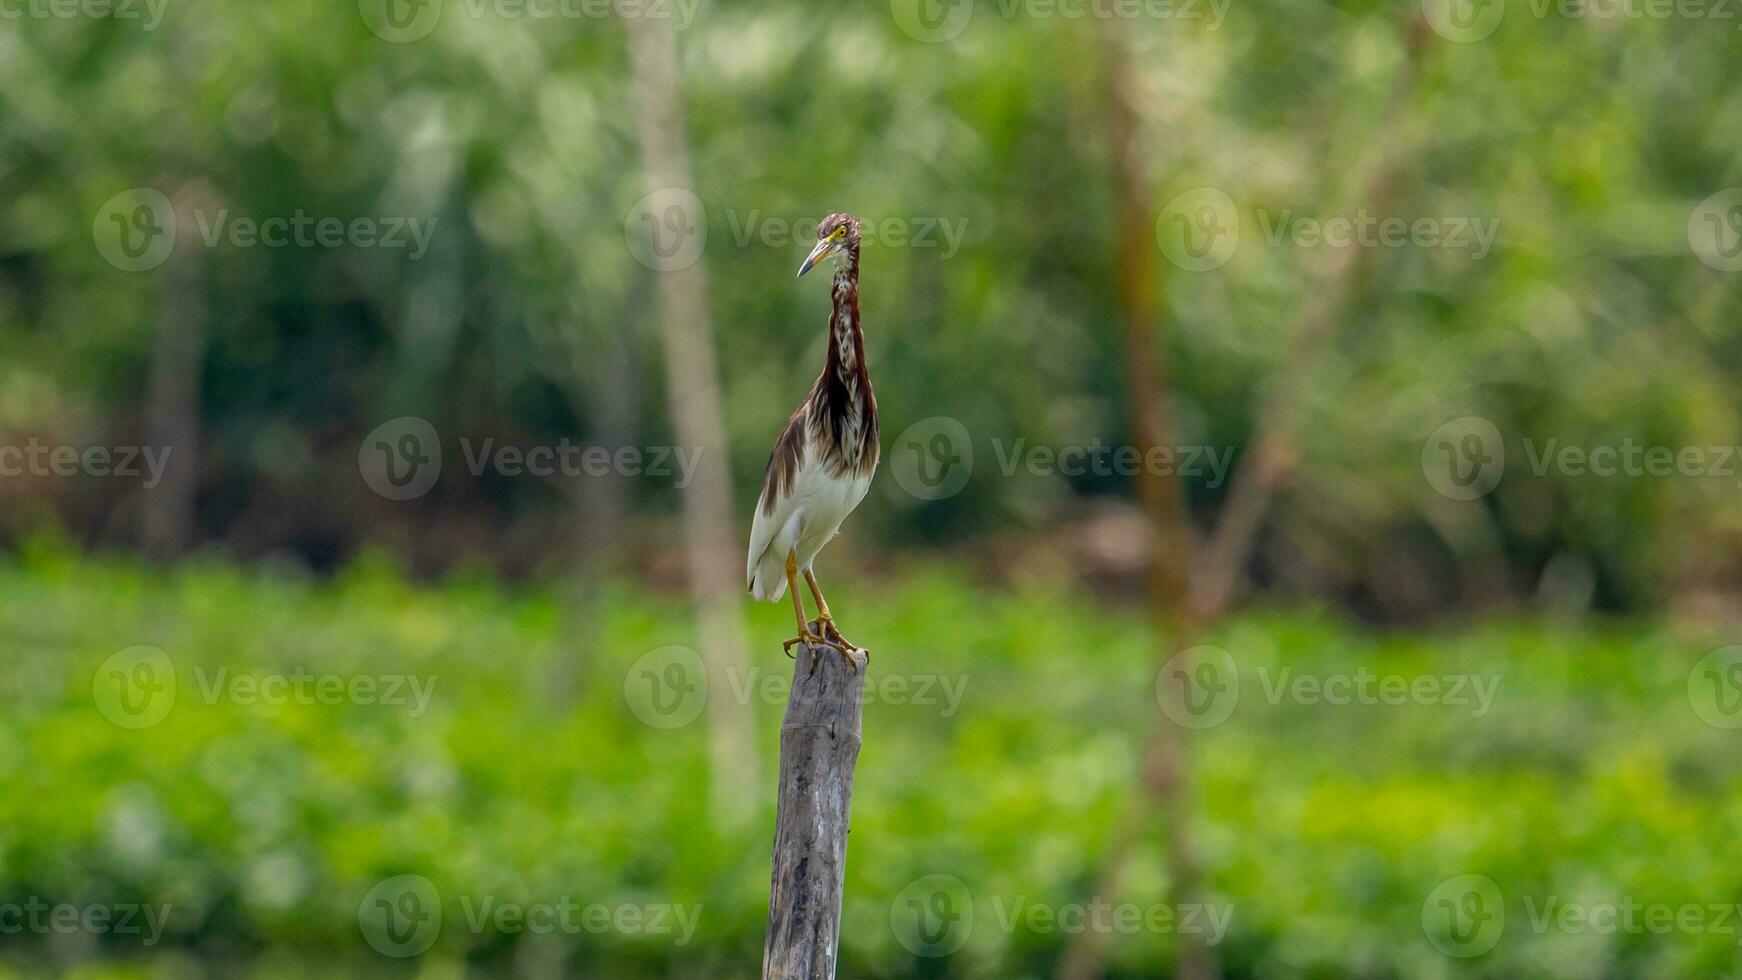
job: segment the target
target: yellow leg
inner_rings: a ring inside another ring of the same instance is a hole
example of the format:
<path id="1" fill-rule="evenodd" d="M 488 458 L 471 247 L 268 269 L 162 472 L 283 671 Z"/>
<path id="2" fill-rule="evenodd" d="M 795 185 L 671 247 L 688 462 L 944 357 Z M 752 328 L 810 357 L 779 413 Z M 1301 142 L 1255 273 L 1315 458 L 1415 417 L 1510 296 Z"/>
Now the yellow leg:
<path id="1" fill-rule="evenodd" d="M 796 574 L 796 556 L 790 551 L 785 564 L 785 572 L 800 634 L 804 635 L 807 631 L 807 621 L 800 596 L 797 587 Z"/>
<path id="2" fill-rule="evenodd" d="M 845 638 L 835 623 L 812 570 L 807 567 L 803 573 L 814 600 L 819 610 L 819 624 L 825 636 L 831 641 L 830 645 L 845 651 L 859 649 Z"/>
<path id="3" fill-rule="evenodd" d="M 820 645 L 828 642 L 825 638 L 811 631 L 807 622 L 798 588 L 796 576 L 797 570 L 795 553 L 789 551 L 785 564 L 785 572 L 793 604 L 799 634 L 783 644 L 783 649 L 791 656 L 791 646 L 801 642 L 814 645 Z"/>
<path id="4" fill-rule="evenodd" d="M 832 616 L 812 570 L 808 568 L 803 573 L 806 582 L 816 604 L 819 609 L 819 619 L 828 622 L 832 622 Z"/>

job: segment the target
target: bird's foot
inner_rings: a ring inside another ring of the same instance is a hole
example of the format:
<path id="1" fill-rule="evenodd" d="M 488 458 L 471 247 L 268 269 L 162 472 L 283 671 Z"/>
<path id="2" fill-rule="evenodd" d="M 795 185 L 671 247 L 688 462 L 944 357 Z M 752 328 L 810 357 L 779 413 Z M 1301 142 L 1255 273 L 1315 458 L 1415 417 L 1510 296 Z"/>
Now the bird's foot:
<path id="1" fill-rule="evenodd" d="M 814 646 L 825 645 L 832 645 L 830 641 L 821 635 L 806 629 L 797 636 L 783 642 L 783 650 L 789 658 L 796 658 L 791 648 L 797 644 L 802 644 Z"/>
<path id="2" fill-rule="evenodd" d="M 840 644 L 849 647 L 853 646 L 844 636 L 836 624 L 829 612 L 825 610 L 818 616 L 816 623 L 823 635 L 834 644 Z"/>
<path id="3" fill-rule="evenodd" d="M 791 647 L 801 643 L 815 647 L 828 647 L 842 654 L 851 672 L 857 672 L 860 657 L 865 658 L 868 663 L 868 655 L 845 638 L 830 620 L 820 618 L 817 622 L 821 629 L 820 633 L 807 629 L 799 635 L 783 642 L 783 649 L 790 658 L 795 657 Z M 815 664 L 813 660 L 812 668 L 814 672 Z"/>
<path id="4" fill-rule="evenodd" d="M 846 659 L 850 670 L 856 672 L 858 663 L 855 654 L 864 655 L 864 651 L 846 638 L 828 613 L 824 612 L 817 621 L 825 638 L 825 644 L 841 652 Z"/>

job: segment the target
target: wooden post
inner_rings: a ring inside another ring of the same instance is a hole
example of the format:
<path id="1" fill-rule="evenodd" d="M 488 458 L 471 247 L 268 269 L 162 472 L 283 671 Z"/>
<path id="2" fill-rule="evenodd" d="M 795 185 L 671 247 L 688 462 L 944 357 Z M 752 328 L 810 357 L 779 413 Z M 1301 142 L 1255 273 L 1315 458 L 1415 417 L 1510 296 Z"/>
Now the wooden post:
<path id="1" fill-rule="evenodd" d="M 834 648 L 796 645 L 793 680 L 781 731 L 778 809 L 772 860 L 771 888 L 762 980 L 831 980 L 835 977 L 853 780 L 861 742 L 862 694 L 869 657 L 859 650 L 853 666 Z"/>

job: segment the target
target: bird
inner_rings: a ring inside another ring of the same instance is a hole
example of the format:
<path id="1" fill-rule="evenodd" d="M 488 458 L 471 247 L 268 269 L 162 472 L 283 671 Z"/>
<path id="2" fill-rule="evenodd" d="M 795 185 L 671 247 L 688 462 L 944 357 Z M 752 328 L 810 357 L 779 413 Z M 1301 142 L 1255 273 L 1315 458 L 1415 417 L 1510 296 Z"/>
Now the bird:
<path id="1" fill-rule="evenodd" d="M 799 633 L 783 645 L 788 654 L 795 643 L 832 647 L 845 655 L 852 666 L 855 647 L 838 628 L 812 569 L 815 558 L 867 494 L 880 457 L 877 405 L 864 352 L 858 289 L 861 223 L 849 213 L 834 213 L 819 222 L 816 244 L 797 271 L 800 278 L 825 261 L 834 258 L 826 358 L 823 370 L 776 440 L 767 466 L 752 525 L 746 571 L 748 591 L 756 600 L 776 602 L 790 589 Z M 816 606 L 819 633 L 810 628 L 796 583 L 802 573 Z"/>

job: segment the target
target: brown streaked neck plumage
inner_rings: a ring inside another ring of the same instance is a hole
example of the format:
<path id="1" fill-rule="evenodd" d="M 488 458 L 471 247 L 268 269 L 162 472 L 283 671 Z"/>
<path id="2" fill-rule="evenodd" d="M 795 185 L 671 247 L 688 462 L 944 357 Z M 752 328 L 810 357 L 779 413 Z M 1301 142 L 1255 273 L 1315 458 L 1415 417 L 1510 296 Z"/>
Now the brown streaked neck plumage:
<path id="1" fill-rule="evenodd" d="M 864 352 L 858 293 L 859 241 L 851 240 L 843 247 L 831 287 L 831 308 L 826 363 L 816 387 L 815 402 L 825 429 L 832 436 L 839 463 L 854 470 L 875 466 L 878 454 L 876 406 Z"/>
<path id="2" fill-rule="evenodd" d="M 862 373 L 868 389 L 868 374 L 864 374 L 864 363 L 858 292 L 858 272 L 859 244 L 854 242 L 843 249 L 831 286 L 831 311 L 829 321 L 830 332 L 825 375 L 839 380 L 844 384 L 854 384 Z"/>

